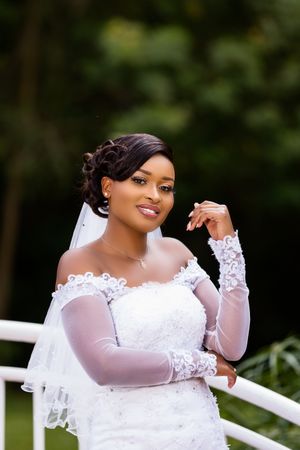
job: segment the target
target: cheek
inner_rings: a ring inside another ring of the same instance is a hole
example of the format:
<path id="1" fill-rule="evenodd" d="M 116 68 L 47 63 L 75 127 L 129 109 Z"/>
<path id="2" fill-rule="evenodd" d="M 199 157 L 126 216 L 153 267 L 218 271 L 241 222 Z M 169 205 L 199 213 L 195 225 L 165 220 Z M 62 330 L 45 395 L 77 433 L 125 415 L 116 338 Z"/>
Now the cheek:
<path id="1" fill-rule="evenodd" d="M 114 212 L 117 214 L 127 214 L 130 208 L 134 204 L 135 196 L 131 185 L 125 181 L 121 183 L 115 183 L 111 191 L 110 207 L 112 212 Z"/>
<path id="2" fill-rule="evenodd" d="M 174 205 L 174 197 L 173 195 L 169 195 L 171 196 L 165 200 L 166 215 L 167 214 L 170 212 Z"/>
<path id="3" fill-rule="evenodd" d="M 118 184 L 115 184 L 111 192 L 111 198 L 114 203 L 117 204 L 121 205 L 128 201 L 132 198 L 132 193 L 130 188 L 127 184 L 123 182 L 122 185 Z"/>

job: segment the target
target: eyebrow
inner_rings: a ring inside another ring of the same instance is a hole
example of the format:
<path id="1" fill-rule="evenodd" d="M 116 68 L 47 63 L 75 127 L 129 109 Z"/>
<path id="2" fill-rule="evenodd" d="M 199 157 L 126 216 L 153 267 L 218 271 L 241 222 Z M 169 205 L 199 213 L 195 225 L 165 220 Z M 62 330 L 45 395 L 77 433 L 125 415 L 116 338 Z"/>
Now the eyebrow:
<path id="1" fill-rule="evenodd" d="M 147 175 L 152 175 L 152 173 L 146 170 L 142 169 L 138 169 L 137 171 L 139 171 Z M 162 178 L 162 179 L 167 181 L 171 181 L 175 182 L 175 179 L 174 179 L 170 177 L 165 176 L 163 177 Z"/>

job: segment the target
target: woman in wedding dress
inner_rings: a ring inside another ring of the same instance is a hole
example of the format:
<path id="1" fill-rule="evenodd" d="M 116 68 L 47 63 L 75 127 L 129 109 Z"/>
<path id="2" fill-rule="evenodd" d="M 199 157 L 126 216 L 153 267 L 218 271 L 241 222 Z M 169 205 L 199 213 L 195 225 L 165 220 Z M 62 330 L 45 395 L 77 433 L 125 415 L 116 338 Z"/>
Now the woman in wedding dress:
<path id="1" fill-rule="evenodd" d="M 134 134 L 107 141 L 92 154 L 85 154 L 83 195 L 96 220 L 99 215 L 105 223 L 104 233 L 98 231 L 96 239 L 83 245 L 78 242 L 62 256 L 58 265 L 56 290 L 40 337 L 31 356 L 23 389 L 31 392 L 41 385 L 45 387 L 42 412 L 45 427 L 65 426 L 78 437 L 87 450 L 199 450 L 221 450 L 227 447 L 216 402 L 205 381 L 205 376 L 227 376 L 229 388 L 234 385 L 236 378 L 235 370 L 227 361 L 239 360 L 246 349 L 249 326 L 248 290 L 245 283 L 245 264 L 237 234 L 234 230 L 227 207 L 210 201 L 195 203 L 188 220 L 187 232 L 206 227 L 210 235 L 209 243 L 220 265 L 219 291 L 214 285 L 188 248 L 176 239 L 159 237 L 153 234 L 165 220 L 173 206 L 175 174 L 171 149 L 162 141 L 148 134 Z M 80 231 L 81 236 L 89 233 L 84 221 Z"/>

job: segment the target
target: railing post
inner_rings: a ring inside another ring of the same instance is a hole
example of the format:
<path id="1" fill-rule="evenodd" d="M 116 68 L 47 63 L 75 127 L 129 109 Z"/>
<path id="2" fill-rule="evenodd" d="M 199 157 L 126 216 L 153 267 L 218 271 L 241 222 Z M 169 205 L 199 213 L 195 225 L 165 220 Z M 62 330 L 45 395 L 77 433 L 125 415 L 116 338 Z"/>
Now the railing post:
<path id="1" fill-rule="evenodd" d="M 1 379 L 0 377 L 0 450 L 5 450 L 5 382 L 2 377 Z"/>
<path id="2" fill-rule="evenodd" d="M 38 388 L 33 394 L 33 419 L 34 417 L 33 424 L 33 446 L 34 450 L 45 450 L 45 430 L 42 421 L 42 413 L 41 409 L 42 401 L 43 388 Z"/>
<path id="3" fill-rule="evenodd" d="M 82 438 L 78 439 L 78 450 L 88 450 L 87 443 L 87 438 Z"/>

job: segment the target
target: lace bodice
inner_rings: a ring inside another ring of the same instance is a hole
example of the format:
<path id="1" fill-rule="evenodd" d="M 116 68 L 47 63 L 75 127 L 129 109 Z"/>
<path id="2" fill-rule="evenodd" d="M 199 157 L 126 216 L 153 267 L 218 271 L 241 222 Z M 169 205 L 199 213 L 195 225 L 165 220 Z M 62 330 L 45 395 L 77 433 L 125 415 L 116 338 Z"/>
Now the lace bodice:
<path id="1" fill-rule="evenodd" d="M 193 295 L 194 285 L 209 277 L 198 265 L 196 259 L 192 259 L 168 283 L 147 282 L 135 287 L 128 287 L 125 279 L 117 279 L 106 273 L 98 276 L 88 273 L 81 275 L 70 275 L 67 284 L 59 286 L 54 298 L 60 305 L 67 334 L 75 352 L 92 378 L 100 384 L 137 385 L 159 384 L 194 376 L 215 375 L 216 359 L 214 355 L 200 352 L 205 332 L 206 317 L 203 305 Z M 90 313 L 91 319 L 86 329 L 93 330 L 89 339 L 78 339 L 78 335 L 89 334 L 85 329 L 80 330 L 79 316 L 87 318 Z M 179 354 L 172 348 L 185 350 Z M 74 307 L 72 300 L 78 299 Z M 131 355 L 132 359 L 129 369 L 129 359 Z M 87 353 L 86 348 L 94 348 Z M 108 370 L 108 377 L 103 373 Z M 128 378 L 124 375 L 128 370 Z M 117 358 L 114 362 L 113 354 Z"/>
<path id="2" fill-rule="evenodd" d="M 65 285 L 59 285 L 53 297 L 60 306 L 65 330 L 74 352 L 87 372 L 97 383 L 115 385 L 146 385 L 166 383 L 195 376 L 215 375 L 216 371 L 216 356 L 202 351 L 207 325 L 206 308 L 211 309 L 214 299 L 208 304 L 203 297 L 215 296 L 215 290 L 207 275 L 193 258 L 168 283 L 147 282 L 135 287 L 128 287 L 125 279 L 121 278 L 117 279 L 106 273 L 96 276 L 89 272 L 82 275 L 70 275 Z M 224 300 L 243 280 L 244 263 L 237 236 L 233 238 L 228 235 L 221 246 L 218 242 L 216 256 L 220 261 L 221 272 L 220 279 L 225 291 Z M 226 330 L 217 327 L 208 330 L 209 337 L 205 345 L 222 353 L 219 337 Z M 235 338 L 239 336 L 239 326 L 231 326 L 235 331 Z M 230 334 L 230 330 L 224 342 L 228 345 Z M 209 291 L 202 297 L 203 289 Z M 198 291 L 198 298 L 193 294 Z M 222 310 L 222 303 L 217 314 Z M 228 311 L 227 315 L 235 316 Z M 214 322 L 217 326 L 216 316 Z"/>

